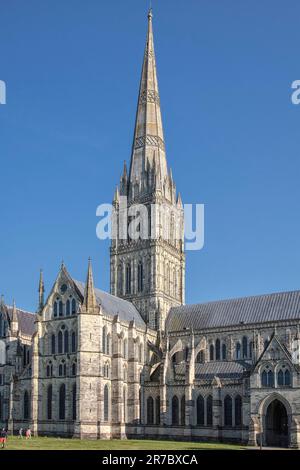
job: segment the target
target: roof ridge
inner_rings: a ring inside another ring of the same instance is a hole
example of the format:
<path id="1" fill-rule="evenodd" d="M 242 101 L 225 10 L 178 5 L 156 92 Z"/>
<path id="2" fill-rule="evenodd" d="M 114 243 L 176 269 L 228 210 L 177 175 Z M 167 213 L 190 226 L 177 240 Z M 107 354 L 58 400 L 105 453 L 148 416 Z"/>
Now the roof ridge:
<path id="1" fill-rule="evenodd" d="M 263 294 L 259 294 L 246 296 L 236 297 L 225 298 L 217 300 L 214 300 L 196 303 L 182 305 L 180 306 L 171 307 L 171 310 L 180 309 L 187 307 L 190 307 L 202 305 L 206 305 L 218 303 L 226 303 L 234 301 L 241 301 L 247 299 L 253 299 L 270 297 L 274 297 L 280 295 L 297 293 L 299 294 L 300 293 L 300 289 L 298 290 L 282 291 Z"/>

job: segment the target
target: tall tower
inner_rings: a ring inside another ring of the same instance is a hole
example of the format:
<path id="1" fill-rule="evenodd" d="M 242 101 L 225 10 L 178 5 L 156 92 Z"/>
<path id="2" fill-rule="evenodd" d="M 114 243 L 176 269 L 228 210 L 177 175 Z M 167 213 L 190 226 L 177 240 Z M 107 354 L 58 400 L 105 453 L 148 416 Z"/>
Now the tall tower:
<path id="1" fill-rule="evenodd" d="M 185 260 L 183 238 L 183 209 L 180 195 L 177 195 L 172 173 L 167 164 L 156 69 L 152 23 L 152 9 L 148 14 L 148 28 L 139 93 L 130 166 L 129 173 L 125 163 L 120 183 L 116 190 L 113 203 L 115 209 L 114 226 L 117 233 L 111 244 L 111 293 L 133 302 L 149 326 L 155 329 L 164 330 L 165 319 L 170 307 L 184 303 Z M 126 228 L 131 228 L 135 234 L 134 238 Z M 127 209 L 128 218 L 123 217 Z"/>

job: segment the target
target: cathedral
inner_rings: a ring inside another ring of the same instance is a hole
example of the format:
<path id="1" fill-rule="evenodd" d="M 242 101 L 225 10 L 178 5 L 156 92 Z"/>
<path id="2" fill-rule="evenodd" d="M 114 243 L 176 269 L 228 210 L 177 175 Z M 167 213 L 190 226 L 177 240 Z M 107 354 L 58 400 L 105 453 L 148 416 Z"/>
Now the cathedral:
<path id="1" fill-rule="evenodd" d="M 300 333 L 300 291 L 285 292 L 185 306 L 185 260 L 183 230 L 183 204 L 167 163 L 155 59 L 151 10 L 150 10 L 135 124 L 130 166 L 124 166 L 120 182 L 114 193 L 113 204 L 116 215 L 121 211 L 120 199 L 126 197 L 128 208 L 141 204 L 149 210 L 149 226 L 153 223 L 150 207 L 156 205 L 156 237 L 133 239 L 116 236 L 110 244 L 110 294 L 94 287 L 92 264 L 89 259 L 85 283 L 75 280 L 62 263 L 51 291 L 45 298 L 43 274 L 40 275 L 38 307 L 35 313 L 25 311 L 14 305 L 7 305 L 3 297 L 0 303 L 0 427 L 7 427 L 10 433 L 30 427 L 34 435 L 58 436 L 97 439 L 127 438 L 235 442 L 255 446 L 278 446 L 298 448 L 300 444 L 300 366 L 299 355 Z M 175 225 L 182 231 L 181 236 L 174 236 Z"/>

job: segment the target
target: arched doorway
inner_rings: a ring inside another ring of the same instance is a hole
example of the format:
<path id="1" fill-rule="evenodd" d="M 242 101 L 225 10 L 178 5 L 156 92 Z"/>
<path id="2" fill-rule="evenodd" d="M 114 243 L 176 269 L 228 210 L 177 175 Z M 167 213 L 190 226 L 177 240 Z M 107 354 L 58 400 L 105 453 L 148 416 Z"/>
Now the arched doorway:
<path id="1" fill-rule="evenodd" d="M 268 446 L 279 447 L 287 447 L 289 444 L 289 437 L 288 416 L 286 408 L 283 403 L 279 400 L 275 398 L 269 405 L 267 409 L 265 420 L 266 432 L 266 443 Z"/>

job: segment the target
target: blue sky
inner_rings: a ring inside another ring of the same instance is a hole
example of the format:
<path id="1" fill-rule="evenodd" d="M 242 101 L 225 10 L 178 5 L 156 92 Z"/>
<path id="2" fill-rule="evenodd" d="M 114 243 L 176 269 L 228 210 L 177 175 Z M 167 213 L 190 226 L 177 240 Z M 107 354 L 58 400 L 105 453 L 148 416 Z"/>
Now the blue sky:
<path id="1" fill-rule="evenodd" d="M 205 203 L 205 248 L 199 252 L 187 252 L 186 299 L 187 303 L 300 288 L 300 165 L 299 161 L 300 107 L 291 103 L 291 82 L 300 78 L 299 37 L 300 3 L 296 0 L 283 1 L 277 0 L 153 0 L 155 42 L 168 162 L 185 203 Z M 88 257 L 92 256 L 96 285 L 105 289 L 109 288 L 109 244 L 96 239 L 96 206 L 103 202 L 110 202 L 125 159 L 129 162 L 142 57 L 145 43 L 147 2 L 142 0 L 42 0 L 1 0 L 0 29 L 1 58 L 0 77 L 7 85 L 7 104 L 0 106 L 0 168 L 1 180 L 0 203 L 0 289 L 9 303 L 14 296 L 18 305 L 28 309 L 36 309 L 39 267 L 44 269 L 47 290 L 51 287 L 63 258 L 71 274 L 78 279 L 85 279 Z"/>

